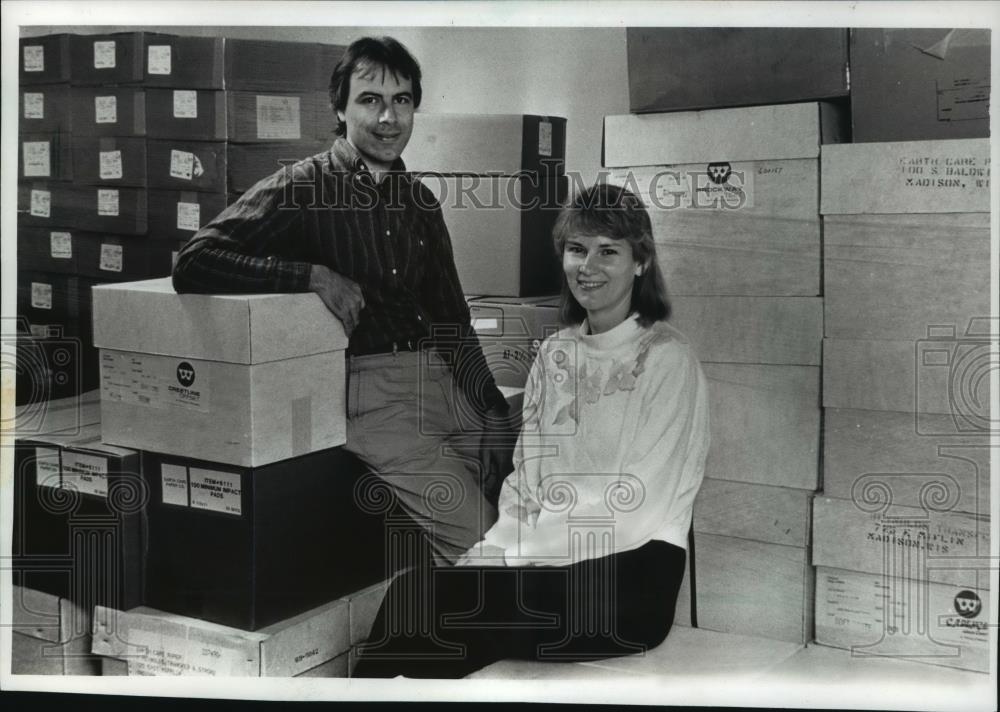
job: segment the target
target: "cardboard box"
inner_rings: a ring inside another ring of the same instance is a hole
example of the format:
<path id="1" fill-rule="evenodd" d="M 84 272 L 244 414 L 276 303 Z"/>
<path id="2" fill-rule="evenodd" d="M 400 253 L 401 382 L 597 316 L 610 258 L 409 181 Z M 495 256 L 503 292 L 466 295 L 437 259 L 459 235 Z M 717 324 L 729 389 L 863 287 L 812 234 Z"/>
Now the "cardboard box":
<path id="1" fill-rule="evenodd" d="M 220 142 L 191 141 L 175 139 L 163 140 L 149 139 L 146 143 L 147 186 L 152 189 L 180 190 L 219 193 L 227 193 L 227 144 Z"/>
<path id="2" fill-rule="evenodd" d="M 150 497 L 148 507 L 147 604 L 156 608 L 246 630 L 256 630 L 376 583 L 392 571 L 383 508 L 392 507 L 391 498 L 381 503 L 369 495 L 373 487 L 387 487 L 358 460 L 338 447 L 254 468 L 244 468 L 187 458 L 143 452 L 142 468 Z M 348 603 L 345 599 L 343 615 L 343 652 L 349 637 Z M 407 519 L 409 529 L 422 536 L 419 526 Z"/>
<path id="3" fill-rule="evenodd" d="M 54 227 L 71 226 L 84 231 L 138 235 L 145 234 L 147 229 L 146 190 L 133 188 L 85 186 L 68 183 L 33 181 L 18 185 L 18 224 L 50 228 Z"/>
<path id="4" fill-rule="evenodd" d="M 168 278 L 101 286 L 94 289 L 94 342 L 101 351 L 102 413 L 105 441 L 117 445 L 247 467 L 258 466 L 340 445 L 346 440 L 344 354 L 348 342 L 340 325 L 315 294 L 203 295 L 175 293 Z"/>
<path id="5" fill-rule="evenodd" d="M 146 135 L 146 102 L 144 89 L 118 86 L 103 86 L 101 87 L 75 87 L 71 90 L 70 119 L 74 136 L 92 136 L 141 137 Z"/>
<path id="6" fill-rule="evenodd" d="M 815 497 L 813 504 L 813 564 L 862 572 L 988 590 L 993 579 L 990 563 L 989 517 L 931 508 L 936 503 L 921 507 L 903 507 L 891 501 L 891 485 L 873 481 L 869 487 L 859 491 L 856 500 L 842 500 L 826 497 Z"/>
<path id="7" fill-rule="evenodd" d="M 133 187 L 145 187 L 147 182 L 147 167 L 146 142 L 144 138 L 86 137 L 76 137 L 73 141 L 73 159 L 75 183 L 79 185 L 111 185 Z"/>
<path id="8" fill-rule="evenodd" d="M 225 85 L 228 90 L 297 91 L 320 90 L 328 88 L 331 73 L 346 48 L 338 45 L 323 45 L 316 43 L 225 38 Z"/>
<path id="9" fill-rule="evenodd" d="M 99 660 L 90 654 L 91 641 L 90 626 L 92 613 L 66 599 L 15 585 L 12 589 L 12 624 L 11 673 L 15 675 L 100 675 Z"/>
<path id="10" fill-rule="evenodd" d="M 985 673 L 989 671 L 990 646 L 989 639 L 989 589 L 975 590 L 953 585 L 929 584 L 915 585 L 912 581 L 818 566 L 816 589 L 816 643 L 848 649 L 853 657 L 880 656 L 926 663 Z"/>
<path id="11" fill-rule="evenodd" d="M 817 489 L 819 482 L 820 392 L 820 368 L 809 366 L 702 363 L 708 382 L 709 408 L 711 415 L 711 441 L 706 464 L 706 475 L 712 478 L 810 490 Z"/>
<path id="12" fill-rule="evenodd" d="M 222 141 L 228 139 L 227 115 L 227 93 L 222 91 L 187 89 L 156 89 L 145 90 L 145 111 L 148 118 L 148 134 L 149 138 L 207 141 Z"/>
<path id="13" fill-rule="evenodd" d="M 706 477 L 695 501 L 693 522 L 694 532 L 728 536 L 768 543 L 805 547 L 809 544 L 812 492 L 805 490 L 729 481 Z"/>
<path id="14" fill-rule="evenodd" d="M 850 409 L 828 408 L 824 411 L 824 448 L 823 491 L 830 497 L 849 499 L 859 496 L 866 486 L 882 481 L 890 488 L 893 503 L 916 508 L 925 504 L 961 512 L 987 513 L 990 501 L 990 447 L 981 435 L 942 437 L 942 433 L 955 432 L 955 424 L 950 415 L 923 414 L 919 423 L 914 414 Z M 918 424 L 924 427 L 924 433 L 918 430 Z"/>
<path id="15" fill-rule="evenodd" d="M 513 298 L 491 297 L 475 297 L 468 300 L 472 326 L 478 336 L 488 366 L 498 386 L 521 388 L 525 386 L 529 372 L 542 341 L 559 330 L 559 297 Z"/>
<path id="16" fill-rule="evenodd" d="M 98 387 L 98 367 L 97 354 L 89 335 L 89 322 L 81 329 L 80 323 L 67 320 L 54 320 L 49 323 L 32 325 L 35 330 L 40 330 L 43 335 L 17 335 L 15 343 L 16 352 L 15 375 L 16 405 L 28 408 L 45 409 L 49 400 L 77 396 Z"/>
<path id="17" fill-rule="evenodd" d="M 75 85 L 109 85 L 138 83 L 144 80 L 143 32 L 123 32 L 119 33 L 96 35 L 70 35 L 71 82 Z"/>
<path id="18" fill-rule="evenodd" d="M 145 33 L 143 40 L 144 66 L 143 85 L 150 87 L 176 87 L 186 89 L 223 89 L 223 37 L 186 37 L 161 34 Z"/>
<path id="19" fill-rule="evenodd" d="M 328 93 L 318 91 L 290 93 L 286 91 L 266 93 L 242 91 L 227 91 L 228 139 L 235 143 L 251 143 L 281 141 L 320 140 L 332 143 L 337 122 L 336 117 L 329 105 Z"/>
<path id="20" fill-rule="evenodd" d="M 84 336 L 91 312 L 89 298 L 89 290 L 92 282 L 69 275 L 21 271 L 18 276 L 17 299 L 17 315 L 26 319 L 30 326 L 67 323 L 74 326 L 66 335 L 77 336 Z M 30 328 L 30 333 L 37 336 L 45 335 Z"/>
<path id="21" fill-rule="evenodd" d="M 169 277 L 173 268 L 172 254 L 177 246 L 128 236 L 120 236 L 88 234 L 81 239 L 79 265 L 79 273 L 83 276 L 90 277 L 103 282 L 136 280 Z"/>
<path id="22" fill-rule="evenodd" d="M 670 114 L 611 116 L 605 118 L 604 164 L 612 168 L 608 182 L 626 187 L 647 203 L 660 263 L 671 295 L 810 296 L 820 295 L 819 151 L 821 142 L 842 140 L 842 115 L 832 105 L 812 103 Z"/>
<path id="23" fill-rule="evenodd" d="M 790 546 L 695 532 L 694 563 L 698 628 L 803 643 L 812 640 L 814 575 L 807 547 Z"/>
<path id="24" fill-rule="evenodd" d="M 18 181 L 49 180 L 72 180 L 74 176 L 70 134 L 28 134 L 22 132 L 19 137 L 18 166 Z"/>
<path id="25" fill-rule="evenodd" d="M 20 438 L 33 437 L 37 435 L 59 433 L 70 435 L 75 435 L 81 432 L 82 426 L 100 422 L 99 392 L 95 389 L 81 394 L 59 399 L 46 399 L 42 402 L 24 406 L 18 406 L 15 410 L 15 423 L 14 436 Z"/>
<path id="26" fill-rule="evenodd" d="M 566 139 L 566 119 L 561 117 L 509 114 L 446 114 L 421 112 L 415 116 L 412 135 L 403 156 L 408 170 L 415 172 L 432 172 L 448 174 L 509 175 L 531 174 L 550 177 L 562 175 L 565 171 Z"/>
<path id="27" fill-rule="evenodd" d="M 455 262 L 463 290 L 467 294 L 502 296 L 534 296 L 558 294 L 560 282 L 560 261 L 552 242 L 552 228 L 567 194 L 568 184 L 564 177 L 539 181 L 530 178 L 465 176 L 456 177 L 426 176 L 421 180 L 439 200 L 450 235 Z"/>
<path id="28" fill-rule="evenodd" d="M 294 677 L 315 668 L 317 664 L 330 661 L 347 651 L 347 602 L 335 600 L 256 632 L 248 631 L 144 607 L 123 611 L 100 607 L 94 611 L 93 653 L 126 662 L 128 675 L 171 675 L 227 677 Z"/>
<path id="29" fill-rule="evenodd" d="M 19 92 L 19 105 L 18 124 L 21 134 L 32 133 L 71 133 L 70 88 L 66 85 L 40 85 L 38 86 L 21 86 Z"/>
<path id="30" fill-rule="evenodd" d="M 860 28 L 851 30 L 851 105 L 854 142 L 891 141 L 989 137 L 990 63 L 990 33 L 988 29 L 890 29 Z"/>
<path id="31" fill-rule="evenodd" d="M 284 167 L 299 161 L 309 156 L 329 151 L 330 143 L 325 141 L 301 141 L 292 143 L 231 144 L 228 148 L 228 169 L 229 189 L 239 193 L 245 192 L 259 181 L 273 174 Z"/>
<path id="32" fill-rule="evenodd" d="M 53 34 L 44 36 L 19 39 L 20 56 L 19 73 L 19 85 L 27 85 L 63 83 L 70 81 L 70 34 Z"/>
<path id="33" fill-rule="evenodd" d="M 848 69 L 848 38 L 846 28 L 654 28 L 627 28 L 627 41 L 630 111 L 634 113 L 683 110 L 763 104 L 776 104 L 845 96 L 849 94 Z"/>
<path id="34" fill-rule="evenodd" d="M 820 365 L 823 330 L 823 299 L 812 297 L 764 297 L 670 296 L 671 312 L 670 323 L 679 329 L 692 343 L 700 360 L 704 362 L 760 364 Z"/>
<path id="35" fill-rule="evenodd" d="M 157 190 L 148 190 L 149 208 L 149 237 L 174 241 L 190 239 L 200 227 L 214 218 L 227 207 L 227 196 L 223 193 L 212 193 L 193 191 Z"/>
<path id="36" fill-rule="evenodd" d="M 31 588 L 75 601 L 88 611 L 96 604 L 125 607 L 143 604 L 143 581 L 145 528 L 143 511 L 148 497 L 140 474 L 138 452 L 102 444 L 100 423 L 84 426 L 75 434 L 38 435 L 15 442 L 13 566 L 16 577 Z"/>
<path id="37" fill-rule="evenodd" d="M 88 233 L 67 229 L 48 229 L 19 226 L 17 230 L 17 263 L 19 271 L 29 271 L 55 273 L 77 274 L 79 269 L 78 263 L 83 239 Z"/>

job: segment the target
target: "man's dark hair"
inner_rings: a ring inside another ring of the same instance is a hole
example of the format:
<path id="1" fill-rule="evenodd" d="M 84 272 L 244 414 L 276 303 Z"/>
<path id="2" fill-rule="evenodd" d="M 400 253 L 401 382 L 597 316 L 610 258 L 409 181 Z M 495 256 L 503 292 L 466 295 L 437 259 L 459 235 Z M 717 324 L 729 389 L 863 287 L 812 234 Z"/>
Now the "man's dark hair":
<path id="1" fill-rule="evenodd" d="M 418 62 L 403 45 L 391 37 L 384 36 L 379 38 L 367 37 L 358 39 L 349 46 L 331 74 L 329 89 L 331 107 L 335 113 L 346 109 L 350 91 L 350 79 L 356 70 L 375 66 L 379 66 L 390 72 L 398 82 L 399 77 L 411 80 L 414 108 L 419 108 L 422 96 L 421 81 L 421 70 Z M 336 130 L 337 136 L 345 136 L 347 127 L 339 122 Z"/>

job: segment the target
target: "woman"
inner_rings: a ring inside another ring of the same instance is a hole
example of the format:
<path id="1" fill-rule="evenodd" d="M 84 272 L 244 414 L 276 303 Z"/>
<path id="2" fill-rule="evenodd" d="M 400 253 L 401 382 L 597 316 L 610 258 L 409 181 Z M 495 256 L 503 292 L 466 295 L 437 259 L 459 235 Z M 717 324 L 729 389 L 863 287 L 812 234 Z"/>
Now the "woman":
<path id="1" fill-rule="evenodd" d="M 707 394 L 704 376 L 688 341 L 666 321 L 669 309 L 647 214 L 639 198 L 622 188 L 601 184 L 580 193 L 558 218 L 553 235 L 564 266 L 562 319 L 570 326 L 543 342 L 525 388 L 524 425 L 514 452 L 515 471 L 503 482 L 497 523 L 452 568 L 418 569 L 398 577 L 389 588 L 354 676 L 460 677 L 499 659 L 586 660 L 640 652 L 663 641 L 672 625 L 676 598 L 683 575 L 694 498 L 701 483 L 708 444 Z"/>

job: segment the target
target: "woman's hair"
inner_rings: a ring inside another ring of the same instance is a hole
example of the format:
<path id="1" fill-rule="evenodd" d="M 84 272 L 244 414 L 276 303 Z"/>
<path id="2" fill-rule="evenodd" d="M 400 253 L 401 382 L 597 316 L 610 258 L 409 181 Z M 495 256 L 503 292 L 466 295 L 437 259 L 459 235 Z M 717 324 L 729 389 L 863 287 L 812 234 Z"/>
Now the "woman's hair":
<path id="1" fill-rule="evenodd" d="M 376 38 L 366 37 L 358 39 L 347 48 L 331 75 L 329 87 L 330 102 L 334 112 L 345 111 L 349 97 L 351 77 L 357 69 L 378 65 L 391 73 L 394 78 L 402 77 L 411 80 L 414 108 L 419 108 L 422 96 L 421 77 L 421 70 L 418 62 L 403 45 L 393 38 L 385 36 Z M 338 136 L 346 136 L 346 125 L 339 123 L 335 131 Z"/>
<path id="2" fill-rule="evenodd" d="M 560 213 L 553 228 L 553 238 L 557 253 L 562 257 L 567 239 L 575 235 L 588 236 L 602 236 L 618 240 L 626 240 L 630 244 L 635 260 L 644 267 L 633 283 L 630 313 L 638 313 L 638 322 L 644 326 L 669 318 L 671 311 L 663 276 L 657 261 L 650 219 L 642 202 L 636 195 L 621 187 L 603 183 L 599 183 L 578 193 Z M 580 324 L 586 316 L 586 311 L 573 296 L 563 272 L 560 318 L 564 324 Z"/>

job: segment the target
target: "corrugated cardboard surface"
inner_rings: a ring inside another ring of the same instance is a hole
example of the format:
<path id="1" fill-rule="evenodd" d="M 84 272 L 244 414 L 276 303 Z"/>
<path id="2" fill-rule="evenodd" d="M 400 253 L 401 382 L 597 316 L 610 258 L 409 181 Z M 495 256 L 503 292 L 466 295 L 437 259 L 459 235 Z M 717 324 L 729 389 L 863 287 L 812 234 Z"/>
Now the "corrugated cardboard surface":
<path id="1" fill-rule="evenodd" d="M 73 143 L 68 133 L 28 133 L 21 131 L 18 143 L 18 180 L 70 180 L 74 179 Z"/>
<path id="2" fill-rule="evenodd" d="M 73 142 L 74 179 L 77 184 L 88 185 L 109 185 L 139 187 L 145 187 L 147 183 L 147 159 L 146 142 L 144 138 L 87 137 L 76 137 Z"/>
<path id="3" fill-rule="evenodd" d="M 174 87 L 186 89 L 223 89 L 223 37 L 183 37 L 163 34 L 145 33 L 143 44 L 143 84 L 147 86 Z"/>
<path id="4" fill-rule="evenodd" d="M 736 537 L 762 542 L 804 547 L 809 544 L 812 491 L 706 478 L 695 501 L 693 523 L 695 532 Z"/>
<path id="5" fill-rule="evenodd" d="M 121 137 L 146 135 L 146 96 L 143 89 L 134 87 L 107 86 L 99 87 L 74 87 L 71 91 L 70 118 L 73 135 L 88 136 L 110 136 Z"/>
<path id="6" fill-rule="evenodd" d="M 20 85 L 59 83 L 69 82 L 70 76 L 70 34 L 54 34 L 40 37 L 19 39 L 19 81 Z M 25 62 L 30 55 L 30 65 Z M 24 48 L 29 48 L 27 54 Z"/>
<path id="7" fill-rule="evenodd" d="M 142 32 L 124 32 L 119 33 L 96 35 L 70 35 L 71 83 L 79 85 L 107 85 L 136 83 L 142 81 L 144 64 Z"/>
<path id="8" fill-rule="evenodd" d="M 22 84 L 19 91 L 18 127 L 22 133 L 39 132 L 71 132 L 70 89 L 65 85 L 45 85 L 29 86 Z"/>

